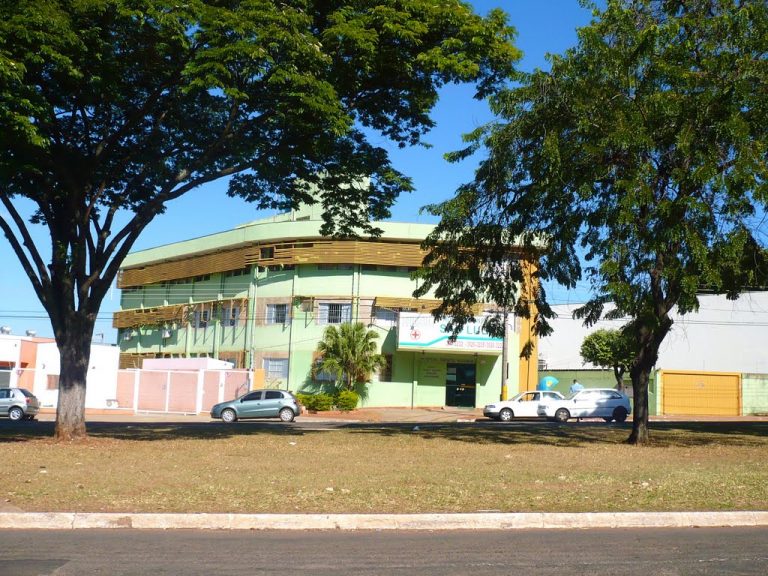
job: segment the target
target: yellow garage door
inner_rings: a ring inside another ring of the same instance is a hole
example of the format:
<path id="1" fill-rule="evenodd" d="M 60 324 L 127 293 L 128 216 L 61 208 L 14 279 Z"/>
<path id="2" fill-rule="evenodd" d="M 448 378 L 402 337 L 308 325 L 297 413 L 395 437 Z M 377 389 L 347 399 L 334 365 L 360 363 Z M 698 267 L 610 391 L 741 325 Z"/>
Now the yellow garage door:
<path id="1" fill-rule="evenodd" d="M 740 374 L 733 373 L 686 372 L 678 371 L 661 371 L 662 381 L 662 410 L 664 414 L 740 416 Z"/>

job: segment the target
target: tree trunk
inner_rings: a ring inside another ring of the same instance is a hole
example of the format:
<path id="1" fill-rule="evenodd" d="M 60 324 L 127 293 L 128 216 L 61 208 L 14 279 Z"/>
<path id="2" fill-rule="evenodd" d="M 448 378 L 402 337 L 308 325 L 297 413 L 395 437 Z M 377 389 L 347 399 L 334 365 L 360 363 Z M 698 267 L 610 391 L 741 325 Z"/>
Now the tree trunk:
<path id="1" fill-rule="evenodd" d="M 633 429 L 626 443 L 637 445 L 645 444 L 650 440 L 648 421 L 649 412 L 648 409 L 648 391 L 650 368 L 649 366 L 639 365 L 630 371 L 633 388 Z"/>
<path id="2" fill-rule="evenodd" d="M 638 335 L 639 351 L 630 371 L 631 379 L 633 386 L 633 397 L 634 401 L 633 414 L 633 427 L 632 432 L 627 441 L 630 444 L 640 445 L 649 442 L 649 406 L 648 399 L 650 372 L 656 364 L 660 345 L 672 325 L 672 321 L 665 313 L 658 315 L 659 321 L 656 330 L 648 330 L 642 326 Z"/>
<path id="3" fill-rule="evenodd" d="M 624 393 L 624 380 L 623 382 L 624 369 L 614 365 L 614 374 L 617 384 L 616 389 L 620 392 Z"/>
<path id="4" fill-rule="evenodd" d="M 86 438 L 85 411 L 86 383 L 91 349 L 90 349 L 93 330 L 93 322 L 80 323 L 81 328 L 70 327 L 61 333 L 61 337 L 57 339 L 60 356 L 60 366 L 59 389 L 55 430 L 55 438 L 60 441 L 64 440 L 68 441 Z"/>

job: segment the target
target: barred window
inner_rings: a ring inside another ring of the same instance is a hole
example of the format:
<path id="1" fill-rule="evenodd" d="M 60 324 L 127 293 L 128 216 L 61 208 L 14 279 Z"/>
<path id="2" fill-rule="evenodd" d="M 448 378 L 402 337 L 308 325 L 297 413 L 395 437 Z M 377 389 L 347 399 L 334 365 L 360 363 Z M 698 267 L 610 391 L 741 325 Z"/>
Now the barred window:
<path id="1" fill-rule="evenodd" d="M 265 377 L 272 379 L 287 379 L 288 375 L 288 358 L 264 358 L 263 363 L 263 367 L 265 371 Z"/>
<path id="2" fill-rule="evenodd" d="M 266 324 L 284 324 L 287 322 L 288 314 L 288 305 L 284 303 L 279 304 L 267 304 Z"/>
<path id="3" fill-rule="evenodd" d="M 323 303 L 319 305 L 320 319 L 319 317 L 320 324 L 339 324 L 351 321 L 351 316 L 352 308 L 350 303 Z"/>

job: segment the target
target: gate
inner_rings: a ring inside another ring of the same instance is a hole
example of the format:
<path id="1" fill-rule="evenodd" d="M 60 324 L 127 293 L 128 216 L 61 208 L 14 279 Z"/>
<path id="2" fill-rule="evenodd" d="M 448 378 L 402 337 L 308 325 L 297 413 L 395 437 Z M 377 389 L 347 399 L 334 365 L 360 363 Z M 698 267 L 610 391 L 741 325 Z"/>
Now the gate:
<path id="1" fill-rule="evenodd" d="M 728 373 L 673 371 L 659 370 L 658 374 L 662 390 L 662 413 L 674 415 L 708 415 L 737 416 L 741 414 L 740 405 L 741 375 L 737 373 Z"/>

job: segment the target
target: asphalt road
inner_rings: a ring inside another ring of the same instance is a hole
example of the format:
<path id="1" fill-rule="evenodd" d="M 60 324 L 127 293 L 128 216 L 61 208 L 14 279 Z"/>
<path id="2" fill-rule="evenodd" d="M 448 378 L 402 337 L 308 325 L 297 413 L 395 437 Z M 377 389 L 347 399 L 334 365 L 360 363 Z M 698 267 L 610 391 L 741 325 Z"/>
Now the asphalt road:
<path id="1" fill-rule="evenodd" d="M 0 531 L 0 574 L 4 576 L 167 575 L 256 575 L 287 574 L 322 576 L 398 576 L 414 574 L 421 576 L 481 575 L 486 576 L 519 574 L 527 576 L 577 574 L 581 576 L 615 574 L 624 576 L 731 575 L 765 575 L 768 571 L 768 528 L 727 528 L 719 529 L 676 529 L 434 532 L 291 532 L 88 530 L 48 531 Z"/>

